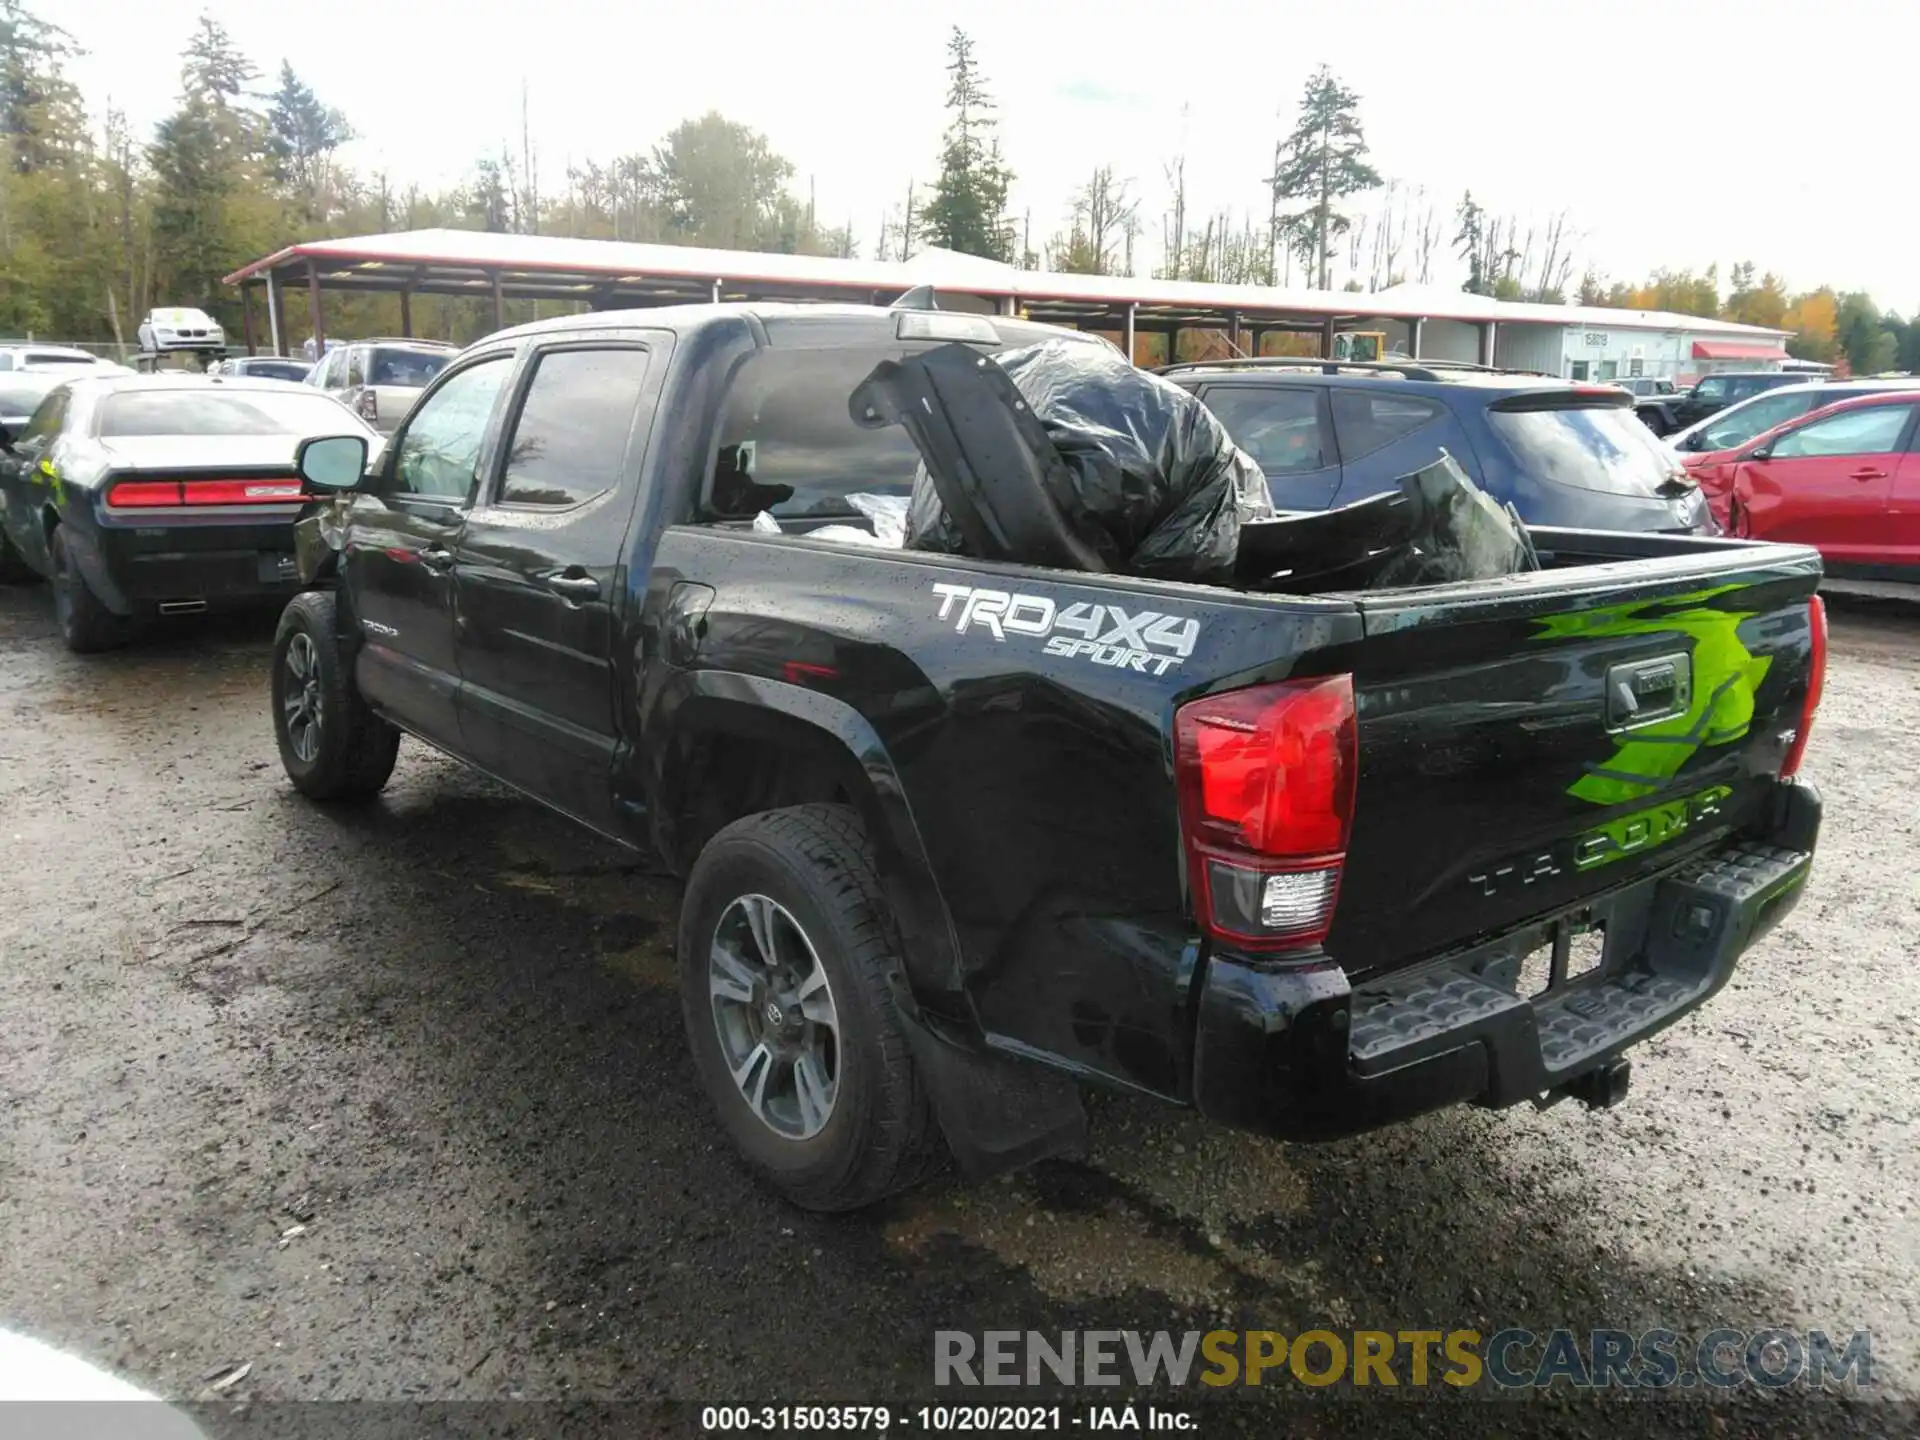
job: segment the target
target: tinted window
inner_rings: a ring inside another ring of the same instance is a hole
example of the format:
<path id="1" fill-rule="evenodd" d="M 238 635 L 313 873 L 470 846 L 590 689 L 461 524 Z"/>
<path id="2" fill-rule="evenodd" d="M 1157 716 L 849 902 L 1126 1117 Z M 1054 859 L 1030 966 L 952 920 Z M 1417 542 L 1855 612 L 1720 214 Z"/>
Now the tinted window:
<path id="1" fill-rule="evenodd" d="M 50 442 L 59 430 L 64 419 L 70 392 L 64 385 L 49 392 L 34 410 L 22 434 L 22 440 L 37 442 Z"/>
<path id="2" fill-rule="evenodd" d="M 1373 393 L 1357 388 L 1333 390 L 1331 401 L 1335 430 L 1343 463 L 1359 459 L 1409 435 L 1443 416 L 1444 408 L 1438 403 L 1403 394 Z"/>
<path id="3" fill-rule="evenodd" d="M 1778 438 L 1772 445 L 1772 458 L 1786 458 L 1888 453 L 1895 450 L 1915 407 L 1909 405 L 1884 405 L 1849 412 L 1813 421 Z"/>
<path id="4" fill-rule="evenodd" d="M 1702 429 L 1696 449 L 1711 451 L 1735 447 L 1776 426 L 1798 417 L 1815 407 L 1816 395 L 1804 392 L 1760 396 L 1722 413 Z"/>
<path id="5" fill-rule="evenodd" d="M 237 373 L 296 382 L 303 380 L 308 373 L 308 367 L 296 361 L 267 359 L 263 360 L 250 360 L 237 368 Z"/>
<path id="6" fill-rule="evenodd" d="M 874 350 L 806 352 L 767 350 L 745 363 L 734 382 L 723 417 L 709 503 L 714 514 L 741 518 L 769 508 L 776 516 L 854 514 L 844 497 L 849 493 L 910 494 L 919 461 L 918 451 L 902 426 L 863 429 L 854 424 L 848 411 L 848 396 L 886 354 Z"/>
<path id="7" fill-rule="evenodd" d="M 382 348 L 371 351 L 370 378 L 351 382 L 385 386 L 422 388 L 432 381 L 453 357 L 451 353 Z"/>
<path id="8" fill-rule="evenodd" d="M 1248 453 L 1270 477 L 1316 471 L 1333 463 L 1327 452 L 1320 422 L 1318 389 L 1271 386 L 1213 387 L 1206 389 L 1204 401 L 1240 447 Z"/>
<path id="9" fill-rule="evenodd" d="M 1519 466 L 1533 477 L 1564 485 L 1633 496 L 1653 496 L 1661 484 L 1673 476 L 1676 465 L 1630 408 L 1609 406 L 1526 410 L 1489 410 L 1491 428 L 1505 443 Z"/>
<path id="10" fill-rule="evenodd" d="M 120 392 L 108 396 L 101 404 L 98 432 L 102 438 L 157 436 L 325 435 L 342 433 L 356 428 L 343 420 L 339 405 L 325 396 L 263 391 L 237 392 L 210 388 L 204 391 L 186 388 Z"/>
<path id="11" fill-rule="evenodd" d="M 648 362 L 645 350 L 559 350 L 540 357 L 510 441 L 499 496 L 501 503 L 549 506 L 573 506 L 607 490 L 617 482 Z"/>
<path id="12" fill-rule="evenodd" d="M 508 374 L 510 357 L 498 356 L 480 362 L 452 378 L 414 410 L 396 448 L 393 472 L 385 493 L 465 501 L 471 494 L 481 449 L 496 397 Z"/>
<path id="13" fill-rule="evenodd" d="M 65 365 L 90 366 L 96 363 L 92 356 L 53 352 L 27 352 L 23 363 L 34 365 Z"/>
<path id="14" fill-rule="evenodd" d="M 1723 377 L 1707 377 L 1699 382 L 1694 388 L 1693 394 L 1696 399 L 1716 403 L 1726 400 L 1728 393 L 1728 381 Z"/>

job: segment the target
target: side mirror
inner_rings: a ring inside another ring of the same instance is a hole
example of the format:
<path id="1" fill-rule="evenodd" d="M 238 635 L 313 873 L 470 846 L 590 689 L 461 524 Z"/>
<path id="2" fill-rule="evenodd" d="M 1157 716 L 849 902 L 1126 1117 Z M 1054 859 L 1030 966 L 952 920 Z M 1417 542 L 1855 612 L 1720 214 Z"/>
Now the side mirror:
<path id="1" fill-rule="evenodd" d="M 1759 460 L 1763 461 L 1772 458 L 1772 445 L 1759 446 L 1746 452 L 1741 458 L 1750 461 Z"/>
<path id="2" fill-rule="evenodd" d="M 364 437 L 343 435 L 311 438 L 302 441 L 296 452 L 295 465 L 303 480 L 319 488 L 338 491 L 348 491 L 358 487 L 367 471 L 368 445 Z"/>

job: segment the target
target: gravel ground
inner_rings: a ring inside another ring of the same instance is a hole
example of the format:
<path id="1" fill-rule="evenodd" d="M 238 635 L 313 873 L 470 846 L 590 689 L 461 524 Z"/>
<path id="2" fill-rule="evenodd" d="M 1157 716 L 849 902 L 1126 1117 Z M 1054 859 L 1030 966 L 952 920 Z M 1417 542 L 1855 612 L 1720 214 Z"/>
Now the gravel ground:
<path id="1" fill-rule="evenodd" d="M 1829 803 L 1821 860 L 1806 900 L 1715 1002 L 1636 1054 L 1635 1093 L 1617 1110 L 1459 1111 L 1328 1147 L 1289 1147 L 1224 1132 L 1140 1101 L 1095 1098 L 1089 1155 L 976 1190 L 940 1183 L 863 1216 L 824 1220 L 792 1211 L 752 1186 L 720 1142 L 686 1064 L 669 950 L 675 892 L 643 864 L 414 744 L 377 806 L 325 811 L 300 800 L 281 777 L 264 709 L 270 620 L 185 625 L 132 651 L 81 660 L 58 647 L 44 590 L 0 591 L 0 834 L 8 855 L 0 938 L 0 1319 L 183 1400 L 243 1363 L 252 1367 L 223 1401 L 312 1399 L 769 1401 L 927 1398 L 935 1328 L 1473 1328 L 1872 1329 L 1877 1392 L 1911 1401 L 1920 1387 L 1917 985 L 1912 944 L 1920 909 L 1912 778 L 1920 773 L 1920 615 L 1882 608 L 1837 611 L 1827 696 L 1808 765 Z M 1619 1410 L 1559 1394 L 1517 1409 L 1318 1404 L 1299 1423 L 1316 1433 L 1621 1432 Z M 1824 1402 L 1756 1407 L 1750 1392 L 1706 1415 L 1683 1401 L 1652 1408 L 1683 1433 L 1906 1433 L 1912 1410 Z M 1206 1430 L 1273 1431 L 1242 1395 L 1204 1408 Z"/>

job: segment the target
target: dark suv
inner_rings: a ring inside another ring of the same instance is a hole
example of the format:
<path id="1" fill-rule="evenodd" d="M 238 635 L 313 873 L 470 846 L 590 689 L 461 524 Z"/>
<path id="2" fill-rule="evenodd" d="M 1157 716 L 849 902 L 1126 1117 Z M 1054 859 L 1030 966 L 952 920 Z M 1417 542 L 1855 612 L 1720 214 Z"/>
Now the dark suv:
<path id="1" fill-rule="evenodd" d="M 1284 510 L 1319 510 L 1348 504 L 1392 488 L 1399 478 L 1430 463 L 1444 449 L 1494 498 L 1512 503 L 1528 524 L 1606 530 L 1714 533 L 1716 528 L 1706 504 L 1677 462 L 1634 416 L 1632 396 L 1612 385 L 1576 384 L 1544 377 L 1424 363 L 1368 365 L 1294 360 L 1235 360 L 1170 366 L 1161 372 L 1170 381 L 1197 393 L 1265 472 L 1275 505 Z"/>
<path id="2" fill-rule="evenodd" d="M 1726 408 L 1778 387 L 1805 383 L 1810 377 L 1804 373 L 1783 371 L 1757 371 L 1753 372 L 1721 372 L 1705 376 L 1687 390 L 1674 395 L 1649 395 L 1639 397 L 1636 402 L 1637 413 L 1656 436 L 1668 436 Z"/>

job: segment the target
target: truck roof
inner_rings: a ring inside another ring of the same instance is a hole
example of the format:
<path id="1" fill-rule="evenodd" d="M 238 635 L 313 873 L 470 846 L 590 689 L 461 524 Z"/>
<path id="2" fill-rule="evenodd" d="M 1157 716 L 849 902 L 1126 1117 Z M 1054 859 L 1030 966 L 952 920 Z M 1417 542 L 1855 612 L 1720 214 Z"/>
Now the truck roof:
<path id="1" fill-rule="evenodd" d="M 849 346 L 893 340 L 900 316 L 923 315 L 936 325 L 945 319 L 962 324 L 987 322 L 1002 344 L 1023 345 L 1060 337 L 1092 343 L 1108 343 L 1086 332 L 1012 317 L 957 310 L 904 310 L 874 306 L 791 303 L 721 303 L 681 305 L 605 311 L 535 321 L 489 335 L 490 341 L 559 332 L 643 326 L 686 336 L 711 326 L 744 319 L 764 329 L 769 344 L 780 345 L 783 333 L 804 332 L 811 343 L 817 343 L 821 330 L 839 330 Z M 934 335 L 925 338 L 966 338 Z"/>

